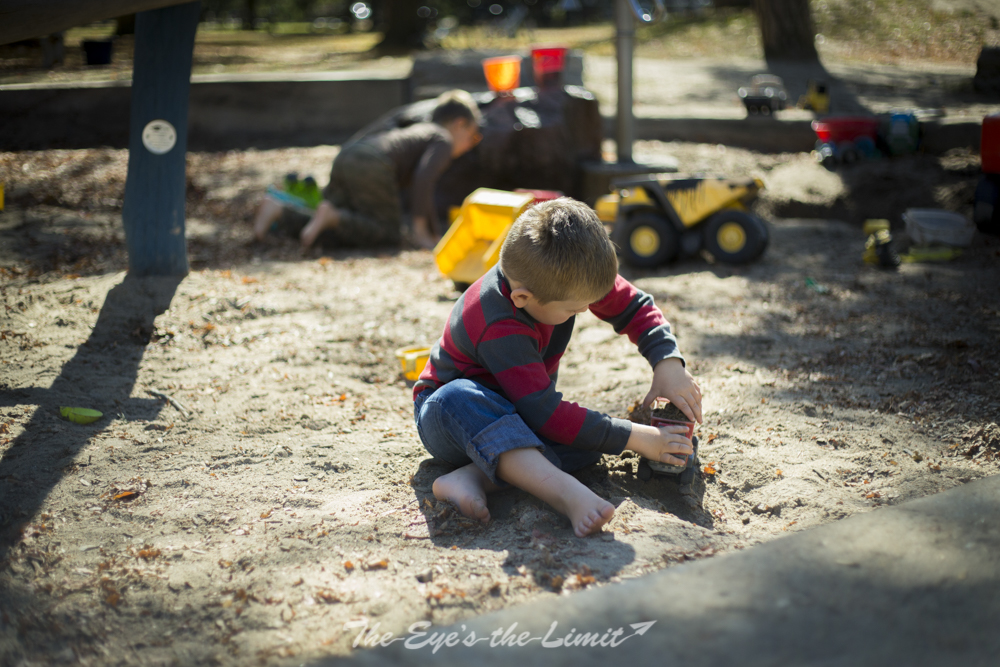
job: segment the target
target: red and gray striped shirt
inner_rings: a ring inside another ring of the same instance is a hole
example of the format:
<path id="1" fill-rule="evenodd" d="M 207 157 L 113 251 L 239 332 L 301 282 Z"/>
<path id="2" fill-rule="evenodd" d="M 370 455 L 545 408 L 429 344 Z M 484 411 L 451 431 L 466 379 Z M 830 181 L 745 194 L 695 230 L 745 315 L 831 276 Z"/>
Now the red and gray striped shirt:
<path id="1" fill-rule="evenodd" d="M 584 449 L 620 455 L 631 433 L 631 423 L 565 401 L 555 387 L 559 363 L 573 331 L 575 316 L 557 326 L 541 324 L 511 302 L 511 287 L 497 266 L 490 270 L 461 296 L 453 308 L 441 338 L 432 348 L 429 361 L 414 388 L 414 397 L 428 388 L 435 389 L 453 380 L 464 378 L 475 381 L 505 397 L 513 403 L 518 414 L 534 432 L 553 441 Z M 590 306 L 590 311 L 613 326 L 617 333 L 627 335 L 651 365 L 672 357 L 683 360 L 668 322 L 649 296 L 618 275 L 612 290 L 603 298 Z"/>

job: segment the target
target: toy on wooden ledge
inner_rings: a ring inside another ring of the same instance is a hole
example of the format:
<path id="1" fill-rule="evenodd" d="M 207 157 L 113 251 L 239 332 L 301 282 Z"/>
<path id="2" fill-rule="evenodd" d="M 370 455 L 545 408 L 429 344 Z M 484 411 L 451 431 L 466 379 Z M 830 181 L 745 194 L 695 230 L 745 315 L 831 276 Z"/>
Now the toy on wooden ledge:
<path id="1" fill-rule="evenodd" d="M 510 55 L 483 59 L 482 63 L 486 80 L 490 90 L 501 96 L 508 96 L 520 85 L 520 77 L 521 57 L 516 55 Z"/>
<path id="2" fill-rule="evenodd" d="M 737 91 L 749 115 L 753 116 L 758 115 L 769 116 L 786 108 L 787 96 L 782 78 L 772 75 L 760 74 L 752 77 L 749 86 L 741 87 Z"/>

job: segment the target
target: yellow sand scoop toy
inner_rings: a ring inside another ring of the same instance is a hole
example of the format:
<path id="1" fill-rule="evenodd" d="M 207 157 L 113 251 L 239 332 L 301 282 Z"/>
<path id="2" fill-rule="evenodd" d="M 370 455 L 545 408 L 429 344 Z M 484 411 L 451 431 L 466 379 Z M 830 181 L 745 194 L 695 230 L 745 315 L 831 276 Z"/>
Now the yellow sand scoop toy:
<path id="1" fill-rule="evenodd" d="M 647 174 L 618 179 L 611 183 L 613 193 L 599 198 L 595 206 L 599 219 L 614 226 L 611 236 L 620 249 L 622 261 L 634 267 L 651 268 L 671 261 L 676 258 L 696 255 L 703 249 L 708 251 L 717 262 L 740 264 L 755 260 L 764 252 L 769 240 L 769 230 L 765 221 L 749 212 L 748 208 L 763 187 L 763 182 L 754 178 L 733 179 L 705 176 L 682 176 L 671 174 Z"/>

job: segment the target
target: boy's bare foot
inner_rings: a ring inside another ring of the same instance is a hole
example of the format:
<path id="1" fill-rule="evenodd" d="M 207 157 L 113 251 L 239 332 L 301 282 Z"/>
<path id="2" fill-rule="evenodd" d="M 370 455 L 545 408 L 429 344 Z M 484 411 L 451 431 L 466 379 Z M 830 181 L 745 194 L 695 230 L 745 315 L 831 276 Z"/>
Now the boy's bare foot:
<path id="1" fill-rule="evenodd" d="M 599 531 L 614 515 L 614 506 L 594 493 L 577 479 L 556 467 L 536 448 L 521 448 L 505 452 L 499 456 L 498 477 L 528 492 L 546 502 L 568 517 L 577 536 L 582 537 Z"/>
<path id="2" fill-rule="evenodd" d="M 464 516 L 477 520 L 485 524 L 491 519 L 486 503 L 486 496 L 487 492 L 498 489 L 489 480 L 475 465 L 470 464 L 439 477 L 434 481 L 432 489 L 435 497 L 440 500 L 448 501 L 457 506 Z"/>
<path id="3" fill-rule="evenodd" d="M 266 197 L 259 207 L 255 215 L 253 222 L 253 226 L 255 238 L 260 242 L 264 241 L 269 231 L 271 226 L 280 216 L 282 212 L 282 205 Z"/>
<path id="4" fill-rule="evenodd" d="M 588 488 L 576 479 L 571 477 L 575 484 L 567 483 L 562 497 L 564 505 L 560 506 L 558 502 L 552 506 L 568 516 L 578 537 L 584 537 L 595 532 L 599 532 L 602 527 L 612 519 L 615 511 L 614 505 L 595 494 Z"/>
<path id="5" fill-rule="evenodd" d="M 313 216 L 304 228 L 300 231 L 300 242 L 303 250 L 310 248 L 315 242 L 319 235 L 326 229 L 336 227 L 340 221 L 340 215 L 338 210 L 328 201 L 322 200 L 318 206 Z"/>

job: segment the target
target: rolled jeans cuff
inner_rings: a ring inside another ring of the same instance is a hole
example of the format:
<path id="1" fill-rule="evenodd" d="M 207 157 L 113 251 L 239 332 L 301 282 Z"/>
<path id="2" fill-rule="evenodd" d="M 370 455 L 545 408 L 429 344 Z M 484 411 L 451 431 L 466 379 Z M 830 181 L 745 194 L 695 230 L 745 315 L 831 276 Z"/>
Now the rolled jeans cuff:
<path id="1" fill-rule="evenodd" d="M 490 424 L 469 441 L 466 452 L 474 464 L 497 486 L 506 487 L 507 483 L 497 478 L 497 469 L 500 455 L 511 450 L 529 447 L 534 447 L 544 452 L 545 446 L 517 415 L 507 415 Z"/>

